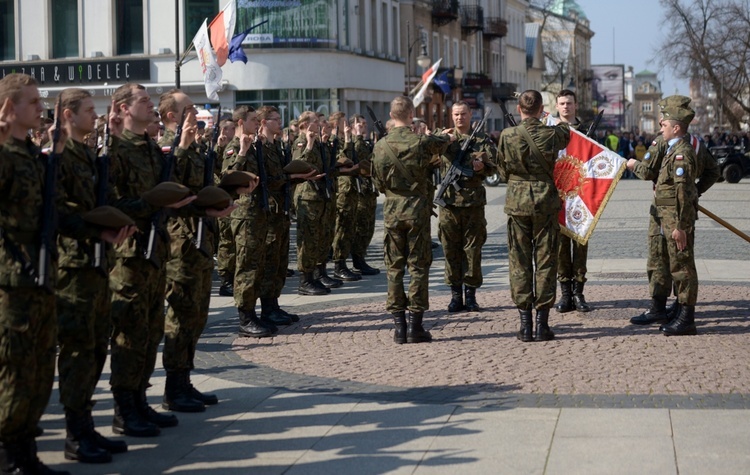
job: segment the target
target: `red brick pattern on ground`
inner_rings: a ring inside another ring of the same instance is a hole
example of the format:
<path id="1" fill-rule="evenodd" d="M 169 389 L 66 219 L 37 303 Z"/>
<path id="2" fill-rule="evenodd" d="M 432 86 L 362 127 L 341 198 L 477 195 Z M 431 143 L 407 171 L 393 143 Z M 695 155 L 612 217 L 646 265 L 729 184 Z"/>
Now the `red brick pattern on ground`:
<path id="1" fill-rule="evenodd" d="M 590 285 L 586 289 L 587 299 L 595 309 L 591 312 L 559 314 L 552 310 L 549 321 L 558 338 L 551 342 L 522 343 L 515 338 L 519 318 L 507 291 L 478 292 L 477 297 L 484 310 L 478 313 L 447 313 L 448 295 L 431 298 L 432 309 L 425 316 L 425 326 L 433 333 L 434 343 L 397 345 L 393 343 L 392 321 L 385 312 L 383 302 L 342 306 L 301 316 L 301 322 L 283 328 L 275 337 L 261 340 L 238 338 L 233 345 L 236 352 L 247 361 L 292 373 L 400 387 L 471 386 L 479 390 L 498 390 L 522 394 L 715 394 L 750 393 L 750 286 L 702 286 L 699 293 L 712 301 L 700 302 L 696 313 L 699 335 L 691 337 L 664 337 L 656 326 L 642 327 L 629 325 L 628 318 L 643 311 L 648 299 L 646 286 Z"/>

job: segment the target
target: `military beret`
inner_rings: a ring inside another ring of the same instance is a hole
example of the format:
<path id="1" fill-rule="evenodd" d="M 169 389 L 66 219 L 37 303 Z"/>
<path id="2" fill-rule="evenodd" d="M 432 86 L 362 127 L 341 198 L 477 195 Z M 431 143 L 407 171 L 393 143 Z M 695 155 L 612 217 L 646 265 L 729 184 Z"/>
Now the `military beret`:
<path id="1" fill-rule="evenodd" d="M 161 207 L 171 205 L 180 201 L 190 195 L 191 193 L 190 189 L 179 183 L 166 181 L 160 183 L 150 190 L 147 191 L 141 195 L 141 198 L 152 206 Z"/>
<path id="2" fill-rule="evenodd" d="M 224 174 L 218 186 L 225 189 L 237 188 L 242 187 L 246 187 L 250 185 L 250 183 L 258 178 L 255 174 L 249 172 L 237 170 L 232 170 Z"/>
<path id="3" fill-rule="evenodd" d="M 305 174 L 310 172 L 313 168 L 309 163 L 302 160 L 293 160 L 282 169 L 288 174 Z"/>
<path id="4" fill-rule="evenodd" d="M 660 108 L 673 107 L 688 107 L 691 101 L 690 97 L 679 95 L 673 95 L 665 98 L 659 101 L 658 104 Z"/>
<path id="5" fill-rule="evenodd" d="M 336 168 L 349 167 L 353 166 L 354 164 L 351 159 L 348 158 L 344 156 L 341 156 L 337 161 L 335 165 Z"/>
<path id="6" fill-rule="evenodd" d="M 206 186 L 197 193 L 197 199 L 192 203 L 196 206 L 208 208 L 224 209 L 231 205 L 232 199 L 230 195 L 224 189 L 214 186 Z"/>
<path id="7" fill-rule="evenodd" d="M 695 116 L 695 112 L 691 108 L 687 107 L 675 107 L 669 106 L 662 109 L 661 114 L 661 120 L 672 120 L 680 122 L 686 124 L 690 124 Z"/>
<path id="8" fill-rule="evenodd" d="M 83 220 L 88 223 L 105 228 L 121 228 L 121 227 L 134 225 L 135 223 L 130 217 L 115 207 L 109 206 L 101 206 L 93 209 L 82 215 Z"/>

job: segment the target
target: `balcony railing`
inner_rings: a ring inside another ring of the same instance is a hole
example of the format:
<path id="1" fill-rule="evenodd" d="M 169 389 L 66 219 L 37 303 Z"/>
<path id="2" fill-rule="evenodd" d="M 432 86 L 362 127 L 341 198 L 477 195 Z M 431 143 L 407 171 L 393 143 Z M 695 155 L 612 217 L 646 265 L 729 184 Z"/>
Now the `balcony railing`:
<path id="1" fill-rule="evenodd" d="M 432 0 L 432 17 L 433 23 L 439 26 L 445 25 L 458 19 L 459 11 L 459 4 L 458 0 Z"/>
<path id="2" fill-rule="evenodd" d="M 505 37 L 507 35 L 508 31 L 507 21 L 499 17 L 489 17 L 485 19 L 483 32 L 483 36 L 486 38 L 492 39 Z"/>
<path id="3" fill-rule="evenodd" d="M 483 7 L 475 5 L 473 6 L 460 6 L 461 28 L 465 32 L 481 31 L 484 27 Z"/>

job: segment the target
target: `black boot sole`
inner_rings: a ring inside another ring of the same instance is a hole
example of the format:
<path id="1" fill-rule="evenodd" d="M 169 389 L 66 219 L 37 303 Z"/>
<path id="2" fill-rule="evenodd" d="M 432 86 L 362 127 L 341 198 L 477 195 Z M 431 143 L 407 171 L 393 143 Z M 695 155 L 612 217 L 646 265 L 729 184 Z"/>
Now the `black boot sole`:
<path id="1" fill-rule="evenodd" d="M 181 406 L 181 405 L 169 402 L 162 402 L 162 408 L 169 411 L 185 413 L 194 413 L 205 412 L 205 405 L 201 404 L 202 405 Z"/>
<path id="2" fill-rule="evenodd" d="M 104 456 L 95 458 L 91 458 L 83 457 L 76 453 L 65 450 L 64 453 L 64 459 L 69 460 L 77 461 L 81 463 L 90 464 L 97 464 L 112 463 L 112 457 L 111 453 L 108 453 L 108 456 Z"/>
<path id="3" fill-rule="evenodd" d="M 126 436 L 142 438 L 156 437 L 160 435 L 161 431 L 158 427 L 152 430 L 138 431 L 129 430 L 128 428 L 124 427 L 123 428 L 113 425 L 112 428 L 113 433 L 120 435 L 126 435 Z"/>

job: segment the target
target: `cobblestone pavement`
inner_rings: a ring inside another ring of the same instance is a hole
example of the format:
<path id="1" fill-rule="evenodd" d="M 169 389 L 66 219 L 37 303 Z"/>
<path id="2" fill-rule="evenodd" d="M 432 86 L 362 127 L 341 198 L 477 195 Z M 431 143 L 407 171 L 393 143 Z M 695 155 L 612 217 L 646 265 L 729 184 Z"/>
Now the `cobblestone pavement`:
<path id="1" fill-rule="evenodd" d="M 491 231 L 484 255 L 485 286 L 477 293 L 483 312 L 450 314 L 445 310 L 449 298 L 442 280 L 442 253 L 437 249 L 431 275 L 431 310 L 425 316 L 426 325 L 436 339 L 432 344 L 396 345 L 392 342 L 392 325 L 383 308 L 386 283 L 384 274 L 350 284 L 326 297 L 296 297 L 293 277 L 289 280 L 281 304 L 301 314 L 301 322 L 284 328 L 273 339 L 235 339 L 237 322 L 230 299 L 213 299 L 213 313 L 199 348 L 200 370 L 217 377 L 271 387 L 385 399 L 480 405 L 564 407 L 705 407 L 750 408 L 750 347 L 745 343 L 750 326 L 750 275 L 737 276 L 731 261 L 750 261 L 750 245 L 704 216 L 698 223 L 696 255 L 712 270 L 702 274 L 697 315 L 699 336 L 666 338 L 654 327 L 629 326 L 628 318 L 642 311 L 648 300 L 645 270 L 645 235 L 649 197 L 648 184 L 631 180 L 621 182 L 591 241 L 589 257 L 590 269 L 586 295 L 595 310 L 586 314 L 552 312 L 550 320 L 558 338 L 553 342 L 521 344 L 515 337 L 519 320 L 508 293 L 503 204 L 504 187 L 489 189 L 488 227 Z M 732 185 L 718 184 L 701 202 L 744 232 L 750 231 L 750 207 L 736 207 L 733 202 L 750 202 L 750 182 Z M 382 225 L 380 219 L 371 251 L 377 251 Z M 632 265 L 639 258 L 644 264 Z"/>

